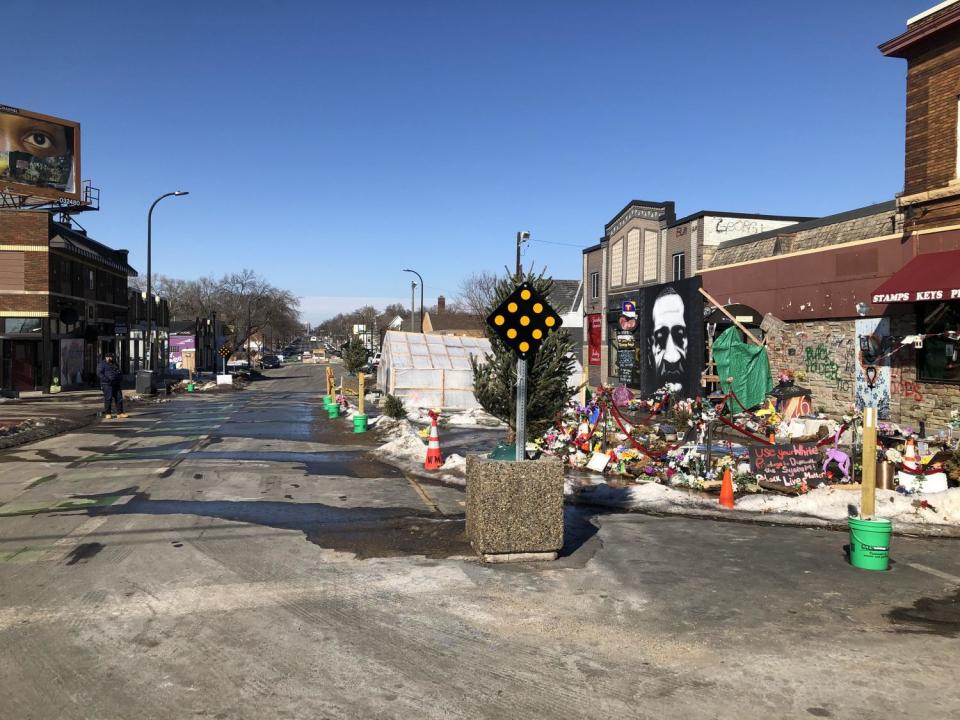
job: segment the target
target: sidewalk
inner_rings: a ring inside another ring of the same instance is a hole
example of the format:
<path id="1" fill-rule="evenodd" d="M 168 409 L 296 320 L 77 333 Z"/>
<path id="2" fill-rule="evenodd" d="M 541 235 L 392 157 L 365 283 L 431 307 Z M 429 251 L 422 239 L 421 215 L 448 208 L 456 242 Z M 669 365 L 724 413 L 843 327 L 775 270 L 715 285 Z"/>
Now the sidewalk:
<path id="1" fill-rule="evenodd" d="M 67 391 L 35 398 L 0 398 L 0 450 L 11 448 L 71 431 L 85 426 L 96 420 L 103 406 L 103 395 L 99 389 Z M 126 390 L 124 394 L 125 405 L 135 403 L 132 391 Z"/>

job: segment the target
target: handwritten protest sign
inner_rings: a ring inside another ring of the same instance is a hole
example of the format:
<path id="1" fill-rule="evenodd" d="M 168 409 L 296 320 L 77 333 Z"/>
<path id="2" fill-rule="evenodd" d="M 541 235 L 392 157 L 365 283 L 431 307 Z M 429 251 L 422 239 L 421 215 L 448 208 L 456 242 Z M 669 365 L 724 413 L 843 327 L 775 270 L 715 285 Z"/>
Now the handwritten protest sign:
<path id="1" fill-rule="evenodd" d="M 822 459 L 819 449 L 812 443 L 805 444 L 762 446 L 749 447 L 751 468 L 757 473 L 763 475 L 767 482 L 774 483 L 788 487 L 798 486 L 805 482 L 811 488 L 823 483 L 825 479 L 822 469 Z"/>

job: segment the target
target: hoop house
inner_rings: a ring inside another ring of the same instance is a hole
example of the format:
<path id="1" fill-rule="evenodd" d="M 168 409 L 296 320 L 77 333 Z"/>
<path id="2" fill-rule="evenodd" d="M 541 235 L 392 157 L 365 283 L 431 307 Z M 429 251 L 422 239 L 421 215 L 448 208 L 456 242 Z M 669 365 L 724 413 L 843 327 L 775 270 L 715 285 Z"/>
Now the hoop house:
<path id="1" fill-rule="evenodd" d="M 382 390 L 398 397 L 412 407 L 439 407 L 455 409 L 471 409 L 479 406 L 473 394 L 473 377 L 470 361 L 471 354 L 481 360 L 491 349 L 488 339 L 480 338 L 389 331 L 385 335 L 377 377 L 379 386 Z"/>

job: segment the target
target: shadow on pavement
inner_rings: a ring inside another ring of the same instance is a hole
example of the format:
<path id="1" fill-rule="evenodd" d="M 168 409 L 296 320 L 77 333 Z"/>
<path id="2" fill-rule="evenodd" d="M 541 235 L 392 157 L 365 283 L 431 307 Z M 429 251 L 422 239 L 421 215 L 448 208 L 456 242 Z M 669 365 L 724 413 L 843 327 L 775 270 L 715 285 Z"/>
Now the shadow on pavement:
<path id="1" fill-rule="evenodd" d="M 323 504 L 270 501 L 218 501 L 153 499 L 148 492 L 136 492 L 135 486 L 95 495 L 73 495 L 74 499 L 95 499 L 112 496 L 134 494 L 133 500 L 123 505 L 87 509 L 88 516 L 131 515 L 189 515 L 302 532 L 309 542 L 328 549 L 355 554 L 359 559 L 419 555 L 433 558 L 474 555 L 465 534 L 464 515 L 446 516 L 410 508 L 355 507 L 343 508 Z M 595 512 L 581 508 L 565 507 L 565 543 L 560 556 L 571 559 L 599 531 L 592 519 Z M 585 563 L 600 544 L 591 543 L 592 550 L 578 560 Z"/>

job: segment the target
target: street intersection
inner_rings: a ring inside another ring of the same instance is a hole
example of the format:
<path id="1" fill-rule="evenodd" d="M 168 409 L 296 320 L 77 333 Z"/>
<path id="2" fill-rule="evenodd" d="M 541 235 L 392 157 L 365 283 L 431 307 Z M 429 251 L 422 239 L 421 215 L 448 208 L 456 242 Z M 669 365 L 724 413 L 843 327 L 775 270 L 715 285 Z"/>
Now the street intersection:
<path id="1" fill-rule="evenodd" d="M 463 490 L 413 478 L 377 459 L 375 433 L 353 434 L 345 420 L 328 420 L 321 401 L 324 366 L 294 365 L 275 370 L 243 392 L 178 397 L 168 402 L 136 405 L 128 420 L 97 423 L 81 430 L 0 454 L 0 718 L 269 718 L 874 717 L 955 717 L 960 627 L 960 556 L 957 541 L 897 537 L 889 573 L 856 571 L 844 561 L 845 534 L 823 530 L 601 512 L 580 506 L 567 509 L 567 545 L 557 563 L 488 567 L 477 562 L 463 536 Z"/>

